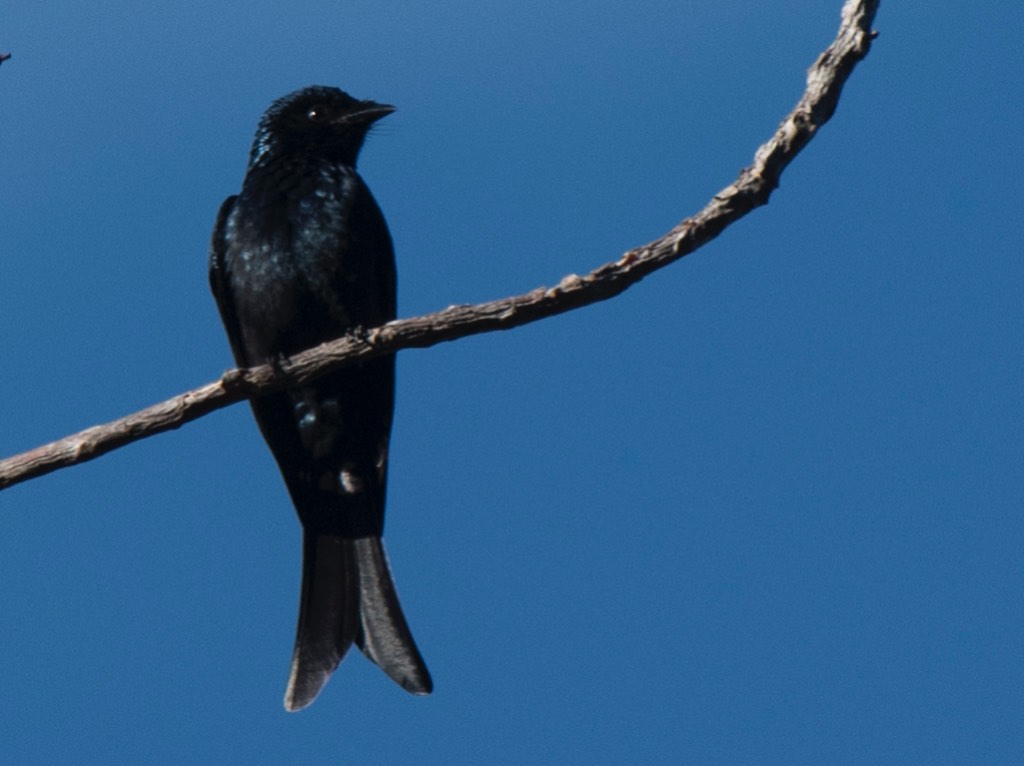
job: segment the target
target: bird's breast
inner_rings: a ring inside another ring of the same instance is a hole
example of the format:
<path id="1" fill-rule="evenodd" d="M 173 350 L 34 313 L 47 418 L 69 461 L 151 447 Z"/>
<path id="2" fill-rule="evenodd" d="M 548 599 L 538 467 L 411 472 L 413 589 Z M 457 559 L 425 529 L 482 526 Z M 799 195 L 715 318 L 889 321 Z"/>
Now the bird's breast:
<path id="1" fill-rule="evenodd" d="M 279 171 L 257 177 L 258 183 L 246 184 L 228 220 L 226 260 L 236 311 L 247 336 L 244 342 L 252 358 L 294 353 L 338 336 L 358 321 L 351 313 L 347 286 L 359 255 L 354 246 L 359 240 L 358 223 L 352 220 L 352 208 L 360 183 L 354 171 L 341 167 L 325 167 L 288 174 Z"/>

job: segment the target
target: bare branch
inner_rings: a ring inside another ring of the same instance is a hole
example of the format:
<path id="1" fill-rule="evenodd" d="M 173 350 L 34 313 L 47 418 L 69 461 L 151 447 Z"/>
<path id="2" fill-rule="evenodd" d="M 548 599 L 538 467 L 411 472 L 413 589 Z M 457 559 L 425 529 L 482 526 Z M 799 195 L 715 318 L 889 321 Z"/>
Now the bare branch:
<path id="1" fill-rule="evenodd" d="M 277 370 L 270 366 L 229 371 L 216 381 L 107 424 L 99 425 L 0 462 L 0 489 L 104 454 L 136 440 L 179 427 L 210 412 L 248 398 L 308 382 L 325 373 L 362 360 L 408 348 L 423 348 L 471 335 L 512 328 L 616 296 L 652 272 L 678 260 L 715 238 L 725 227 L 766 202 L 785 168 L 833 115 L 842 88 L 857 63 L 867 54 L 874 35 L 870 28 L 879 0 L 846 0 L 837 37 L 809 69 L 805 93 L 791 113 L 784 119 L 771 138 L 757 150 L 751 167 L 744 169 L 736 180 L 713 197 L 703 210 L 686 219 L 658 240 L 633 250 L 583 276 L 569 275 L 552 288 L 540 288 L 521 295 L 475 305 L 453 306 L 432 314 L 399 320 L 322 345 L 284 361 Z"/>
<path id="2" fill-rule="evenodd" d="M 0 64 L 1 64 L 5 61 L 9 60 L 11 58 L 11 54 L 9 53 L 0 53 Z"/>

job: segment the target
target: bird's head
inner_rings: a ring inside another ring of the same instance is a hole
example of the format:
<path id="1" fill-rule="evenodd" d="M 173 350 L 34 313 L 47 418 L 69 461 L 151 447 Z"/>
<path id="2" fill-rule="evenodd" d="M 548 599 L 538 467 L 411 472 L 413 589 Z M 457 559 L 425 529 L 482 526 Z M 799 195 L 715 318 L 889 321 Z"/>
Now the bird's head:
<path id="1" fill-rule="evenodd" d="M 396 109 L 392 106 L 368 100 L 357 100 L 340 89 L 324 86 L 310 86 L 294 92 L 275 101 L 261 118 L 250 155 L 250 167 L 269 157 L 284 154 L 306 154 L 344 163 L 354 167 L 358 153 L 372 124 Z"/>

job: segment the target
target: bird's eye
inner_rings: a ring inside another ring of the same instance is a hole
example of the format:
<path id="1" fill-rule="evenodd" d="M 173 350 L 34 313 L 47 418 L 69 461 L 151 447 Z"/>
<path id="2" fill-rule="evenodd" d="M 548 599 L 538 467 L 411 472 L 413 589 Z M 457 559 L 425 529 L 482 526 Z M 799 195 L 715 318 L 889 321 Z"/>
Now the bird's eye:
<path id="1" fill-rule="evenodd" d="M 318 122 L 327 118 L 328 111 L 323 105 L 318 105 L 311 108 L 307 111 L 307 118 L 314 122 Z"/>

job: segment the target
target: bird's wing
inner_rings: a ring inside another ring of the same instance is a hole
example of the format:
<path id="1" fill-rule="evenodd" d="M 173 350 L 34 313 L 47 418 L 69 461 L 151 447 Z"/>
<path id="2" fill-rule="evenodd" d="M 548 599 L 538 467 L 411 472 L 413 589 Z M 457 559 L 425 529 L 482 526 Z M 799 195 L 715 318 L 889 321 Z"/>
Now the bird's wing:
<path id="1" fill-rule="evenodd" d="M 226 262 L 227 239 L 226 234 L 227 222 L 237 199 L 237 194 L 228 197 L 220 207 L 211 240 L 208 267 L 210 286 L 215 299 L 236 360 L 240 365 L 246 356 L 242 347 L 241 333 L 228 281 Z"/>

